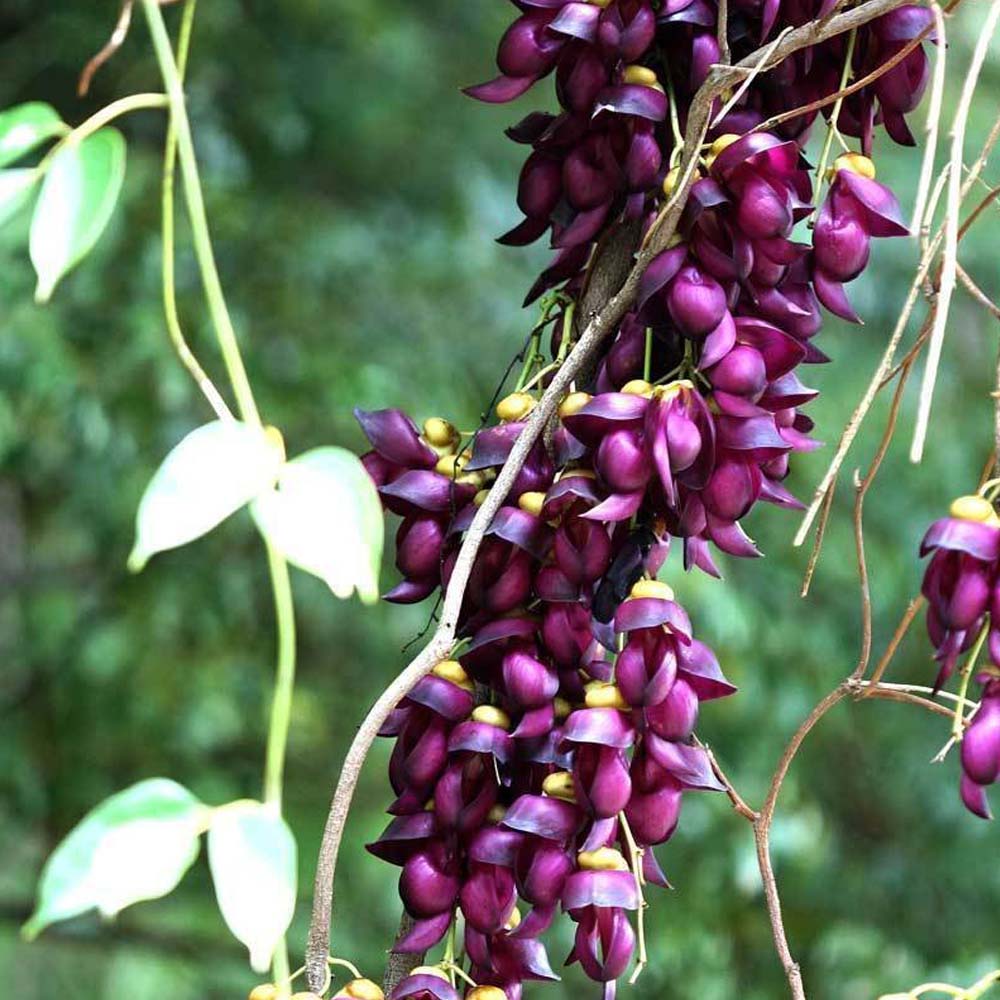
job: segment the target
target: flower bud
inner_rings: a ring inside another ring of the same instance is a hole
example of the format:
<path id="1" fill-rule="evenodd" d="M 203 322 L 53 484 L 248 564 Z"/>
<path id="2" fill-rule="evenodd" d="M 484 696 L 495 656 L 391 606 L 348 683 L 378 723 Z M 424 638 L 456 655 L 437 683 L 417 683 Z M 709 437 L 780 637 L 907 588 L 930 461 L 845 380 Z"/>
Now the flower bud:
<path id="1" fill-rule="evenodd" d="M 558 771 L 549 775 L 543 780 L 542 787 L 543 794 L 569 802 L 575 803 L 576 799 L 572 774 L 565 771 Z"/>
<path id="2" fill-rule="evenodd" d="M 589 708 L 613 708 L 628 711 L 631 707 L 625 699 L 616 684 L 597 681 L 587 685 L 585 695 L 585 705 Z"/>
<path id="3" fill-rule="evenodd" d="M 466 1000 L 508 1000 L 507 995 L 502 988 L 492 985 L 481 985 L 473 988 L 466 993 Z"/>
<path id="4" fill-rule="evenodd" d="M 474 495 L 473 502 L 476 507 L 481 506 L 489 495 L 489 488 L 485 489 L 481 489 Z"/>
<path id="5" fill-rule="evenodd" d="M 433 674 L 466 690 L 472 691 L 475 687 L 468 674 L 457 660 L 442 660 L 431 669 Z"/>
<path id="6" fill-rule="evenodd" d="M 301 991 L 293 994 L 292 993 L 291 1000 L 322 1000 L 322 998 L 317 994 L 311 991 Z"/>
<path id="7" fill-rule="evenodd" d="M 983 497 L 978 495 L 965 495 L 955 499 L 950 506 L 949 515 L 954 519 L 985 523 L 995 520 L 996 515 L 993 505 Z"/>
<path id="8" fill-rule="evenodd" d="M 669 287 L 667 295 L 667 304 L 671 317 L 681 332 L 690 337 L 703 337 L 719 325 L 727 311 L 727 300 L 725 291 L 714 278 L 690 264 L 682 268 Z"/>
<path id="9" fill-rule="evenodd" d="M 533 409 L 536 399 L 526 392 L 514 392 L 501 399 L 497 404 L 495 410 L 497 416 L 501 421 L 512 422 L 522 420 Z"/>
<path id="10" fill-rule="evenodd" d="M 658 80 L 656 73 L 647 67 L 635 64 L 631 64 L 624 68 L 622 79 L 623 83 L 650 86 L 657 84 Z"/>
<path id="11" fill-rule="evenodd" d="M 578 391 L 569 394 L 563 399 L 558 408 L 558 414 L 560 418 L 574 415 L 584 408 L 590 401 L 592 397 L 589 393 Z"/>
<path id="12" fill-rule="evenodd" d="M 434 976 L 450 983 L 449 975 L 438 966 L 425 966 L 417 966 L 412 972 L 410 976 L 427 975 Z"/>
<path id="13" fill-rule="evenodd" d="M 868 179 L 874 179 L 876 175 L 876 169 L 872 160 L 868 157 L 856 152 L 849 152 L 836 157 L 832 168 L 833 174 L 843 169 L 859 175 Z"/>
<path id="14" fill-rule="evenodd" d="M 629 599 L 652 598 L 670 601 L 674 601 L 674 590 L 666 583 L 658 580 L 648 579 L 639 579 L 632 587 L 629 594 Z"/>
<path id="15" fill-rule="evenodd" d="M 577 856 L 577 862 L 580 869 L 591 871 L 629 871 L 629 864 L 618 849 L 605 846 L 592 851 L 581 851 Z"/>
<path id="16" fill-rule="evenodd" d="M 517 502 L 520 509 L 537 517 L 541 517 L 542 511 L 545 502 L 546 494 L 540 491 L 526 491 L 520 495 Z"/>
<path id="17" fill-rule="evenodd" d="M 248 1000 L 276 1000 L 279 994 L 278 987 L 272 983 L 263 983 L 254 987 L 248 995 Z"/>
<path id="18" fill-rule="evenodd" d="M 754 402 L 763 394 L 767 384 L 767 374 L 764 359 L 760 352 L 749 345 L 737 344 L 712 368 L 709 374 L 713 387 L 723 392 L 742 397 Z"/>
<path id="19" fill-rule="evenodd" d="M 621 392 L 626 394 L 642 396 L 647 398 L 653 393 L 653 386 L 647 380 L 637 378 L 629 381 L 622 387 Z"/>
<path id="20" fill-rule="evenodd" d="M 672 167 L 666 174 L 662 183 L 662 188 L 664 195 L 668 198 L 672 195 L 676 188 L 681 175 L 680 167 Z"/>
<path id="21" fill-rule="evenodd" d="M 428 443 L 435 447 L 447 447 L 457 443 L 459 439 L 458 431 L 450 422 L 442 418 L 433 417 L 426 420 L 423 425 L 423 436 Z"/>
<path id="22" fill-rule="evenodd" d="M 472 721 L 494 726 L 505 731 L 509 731 L 511 727 L 511 719 L 503 710 L 495 706 L 489 705 L 480 705 L 473 710 L 471 717 Z"/>
<path id="23" fill-rule="evenodd" d="M 461 455 L 449 454 L 445 454 L 439 458 L 435 466 L 435 471 L 442 475 L 452 478 L 456 477 L 468 462 L 468 458 L 466 458 Z"/>
<path id="24" fill-rule="evenodd" d="M 334 994 L 334 1000 L 384 1000 L 384 993 L 380 986 L 368 978 L 351 979 Z"/>

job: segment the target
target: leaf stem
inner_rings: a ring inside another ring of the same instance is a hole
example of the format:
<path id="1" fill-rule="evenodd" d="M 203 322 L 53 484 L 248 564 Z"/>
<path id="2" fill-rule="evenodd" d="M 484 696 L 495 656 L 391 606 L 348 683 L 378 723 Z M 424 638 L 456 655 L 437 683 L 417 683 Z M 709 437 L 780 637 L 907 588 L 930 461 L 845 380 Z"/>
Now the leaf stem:
<path id="1" fill-rule="evenodd" d="M 816 187 L 817 203 L 819 199 L 819 193 L 823 185 L 833 137 L 838 128 L 838 122 L 845 95 L 841 93 L 833 107 L 816 174 Z M 848 36 L 845 58 L 838 90 L 843 92 L 847 86 L 852 74 L 852 64 L 857 33 L 857 29 L 852 29 Z"/>
<path id="2" fill-rule="evenodd" d="M 218 417 L 223 420 L 233 420 L 233 415 L 221 394 L 198 361 L 187 342 L 180 324 L 176 298 L 175 275 L 175 243 L 174 186 L 177 146 L 177 131 L 175 119 L 172 113 L 168 125 L 165 146 L 162 187 L 162 293 L 168 333 L 181 362 L 188 371 Z M 186 0 L 177 47 L 177 60 L 178 72 L 183 80 L 189 51 L 196 0 Z"/>
<path id="3" fill-rule="evenodd" d="M 180 162 L 195 251 L 199 264 L 210 313 L 242 419 L 251 424 L 260 425 L 261 421 L 240 352 L 237 337 L 226 303 L 213 250 L 181 77 L 162 15 L 156 0 L 141 0 L 169 102 L 172 119 L 176 128 Z"/>

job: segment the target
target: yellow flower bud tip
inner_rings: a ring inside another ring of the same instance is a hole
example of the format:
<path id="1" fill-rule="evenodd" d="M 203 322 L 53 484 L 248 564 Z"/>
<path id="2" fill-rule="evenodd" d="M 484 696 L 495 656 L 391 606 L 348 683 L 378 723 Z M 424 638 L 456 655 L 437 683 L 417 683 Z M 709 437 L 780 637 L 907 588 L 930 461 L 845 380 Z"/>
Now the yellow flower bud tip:
<path id="1" fill-rule="evenodd" d="M 473 486 L 479 489 L 484 487 L 486 482 L 485 477 L 482 471 L 477 470 L 473 472 L 460 475 L 456 478 L 456 482 L 463 485 Z"/>
<path id="2" fill-rule="evenodd" d="M 543 794 L 569 802 L 575 803 L 576 799 L 572 774 L 565 771 L 557 771 L 547 776 L 543 781 L 542 788 Z"/>
<path id="3" fill-rule="evenodd" d="M 592 686 L 588 685 L 585 694 L 585 704 L 587 708 L 612 708 L 624 711 L 628 711 L 631 707 L 615 684 L 599 682 Z"/>
<path id="4" fill-rule="evenodd" d="M 511 931 L 517 928 L 520 924 L 522 919 L 520 912 L 516 906 L 512 910 L 504 926 L 506 930 Z"/>
<path id="5" fill-rule="evenodd" d="M 628 84 L 636 84 L 650 86 L 659 83 L 656 73 L 647 67 L 636 64 L 630 64 L 625 67 L 623 73 L 623 83 Z"/>
<path id="6" fill-rule="evenodd" d="M 724 133 L 717 137 L 712 143 L 709 149 L 709 155 L 715 157 L 741 138 L 740 135 L 732 133 Z"/>
<path id="7" fill-rule="evenodd" d="M 458 431 L 449 421 L 438 417 L 433 417 L 426 420 L 423 425 L 423 436 L 430 445 L 438 447 L 444 447 L 454 445 L 459 439 Z"/>
<path id="8" fill-rule="evenodd" d="M 293 994 L 292 993 L 291 1000 L 322 1000 L 322 998 L 317 994 L 311 991 L 301 991 Z"/>
<path id="9" fill-rule="evenodd" d="M 344 1000 L 384 1000 L 384 993 L 380 986 L 368 978 L 352 979 L 337 991 L 335 996 Z"/>
<path id="10" fill-rule="evenodd" d="M 443 980 L 450 982 L 448 974 L 438 966 L 418 966 L 412 970 L 411 975 L 430 975 L 435 976 Z"/>
<path id="11" fill-rule="evenodd" d="M 577 391 L 568 394 L 559 405 L 558 412 L 561 419 L 576 414 L 581 410 L 590 402 L 592 398 L 591 394 L 581 391 Z"/>
<path id="12" fill-rule="evenodd" d="M 679 167 L 674 167 L 669 170 L 665 176 L 662 185 L 664 195 L 669 198 L 673 193 L 676 187 L 681 174 Z"/>
<path id="13" fill-rule="evenodd" d="M 952 518 L 969 521 L 985 523 L 991 521 L 995 516 L 993 505 L 983 497 L 976 495 L 967 495 L 956 498 L 950 506 L 949 513 Z"/>
<path id="14" fill-rule="evenodd" d="M 511 719 L 503 710 L 495 706 L 489 705 L 479 705 L 473 711 L 471 717 L 473 721 L 490 725 L 508 732 L 511 727 Z"/>
<path id="15" fill-rule="evenodd" d="M 507 995 L 501 988 L 493 985 L 482 985 L 472 988 L 466 995 L 466 1000 L 507 1000 Z"/>
<path id="16" fill-rule="evenodd" d="M 558 720 L 567 718 L 571 713 L 573 709 L 571 704 L 567 699 L 560 697 L 556 697 L 553 702 L 554 717 Z"/>
<path id="17" fill-rule="evenodd" d="M 457 660 L 449 659 L 440 662 L 433 667 L 431 672 L 436 676 L 463 687 L 471 684 L 470 678 L 462 666 Z"/>
<path id="18" fill-rule="evenodd" d="M 674 601 L 674 591 L 669 585 L 662 581 L 641 579 L 634 584 L 629 594 L 629 598 L 652 598 L 670 601 Z"/>
<path id="19" fill-rule="evenodd" d="M 613 0 L 588 0 L 588 2 L 603 9 L 610 5 Z"/>
<path id="20" fill-rule="evenodd" d="M 473 498 L 473 502 L 476 507 L 481 506 L 489 495 L 490 490 L 487 488 L 483 488 L 478 491 Z"/>
<path id="21" fill-rule="evenodd" d="M 440 457 L 435 466 L 435 471 L 443 475 L 450 477 L 455 477 L 458 472 L 466 465 L 468 460 L 459 455 L 451 454 L 447 454 Z"/>
<path id="22" fill-rule="evenodd" d="M 529 394 L 525 392 L 514 392 L 500 400 L 496 406 L 496 415 L 500 420 L 510 422 L 522 420 L 532 410 L 535 404 L 535 399 Z"/>
<path id="23" fill-rule="evenodd" d="M 620 391 L 626 394 L 631 394 L 648 397 L 652 394 L 653 387 L 649 382 L 643 379 L 633 379 L 625 384 Z"/>
<path id="24" fill-rule="evenodd" d="M 519 495 L 518 503 L 519 508 L 524 511 L 537 517 L 541 516 L 546 497 L 545 493 L 538 491 L 528 491 Z"/>
<path id="25" fill-rule="evenodd" d="M 272 983 L 263 983 L 254 987 L 248 995 L 248 1000 L 275 1000 L 279 995 L 278 987 Z"/>
<path id="26" fill-rule="evenodd" d="M 502 822 L 506 814 L 506 807 L 500 804 L 495 804 L 489 811 L 487 815 L 488 822 L 495 824 Z"/>
<path id="27" fill-rule="evenodd" d="M 872 160 L 863 154 L 852 152 L 839 155 L 834 162 L 832 169 L 834 173 L 841 170 L 846 170 L 859 175 L 868 179 L 874 179 L 876 175 L 876 169 Z"/>
<path id="28" fill-rule="evenodd" d="M 579 867 L 584 870 L 599 871 L 629 871 L 629 866 L 621 852 L 614 848 L 608 847 L 602 847 L 592 851 L 583 851 L 578 854 L 577 859 Z"/>

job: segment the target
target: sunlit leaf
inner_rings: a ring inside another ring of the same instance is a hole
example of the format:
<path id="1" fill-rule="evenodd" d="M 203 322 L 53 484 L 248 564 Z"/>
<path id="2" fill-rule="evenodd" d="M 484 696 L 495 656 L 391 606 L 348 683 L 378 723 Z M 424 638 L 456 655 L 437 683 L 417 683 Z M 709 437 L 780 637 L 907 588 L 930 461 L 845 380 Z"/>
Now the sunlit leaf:
<path id="1" fill-rule="evenodd" d="M 125 140 L 116 129 L 104 128 L 80 142 L 69 142 L 55 154 L 46 173 L 33 217 L 30 236 L 30 256 L 38 277 L 36 298 L 40 303 L 48 300 L 59 280 L 93 248 L 111 217 L 124 179 L 126 154 Z"/>
<path id="2" fill-rule="evenodd" d="M 0 225 L 5 222 L 29 202 L 35 186 L 40 176 L 35 170 L 26 168 L 13 168 L 0 171 Z"/>
<path id="3" fill-rule="evenodd" d="M 378 576 L 383 540 L 383 520 L 381 506 L 375 487 L 359 459 L 347 450 L 331 447 L 310 450 L 282 467 L 276 488 L 259 497 L 252 506 L 254 516 L 262 531 L 291 563 L 323 579 L 337 597 L 347 598 L 355 588 L 364 602 L 374 602 L 378 596 Z"/>
<path id="4" fill-rule="evenodd" d="M 66 132 L 67 128 L 53 107 L 41 102 L 29 102 L 8 109 L 0 113 L 0 168 L 19 159 L 47 140 Z"/>
<path id="5" fill-rule="evenodd" d="M 24 934 L 30 938 L 55 921 L 67 919 L 94 908 L 108 918 L 129 904 L 166 895 L 175 887 L 198 855 L 199 833 L 204 827 L 208 811 L 191 793 L 172 780 L 157 778 L 140 782 L 100 803 L 73 829 L 52 854 L 42 872 L 36 909 L 24 928 Z"/>
<path id="6" fill-rule="evenodd" d="M 249 950 L 251 967 L 261 973 L 269 966 L 274 951 L 292 920 L 296 897 L 296 846 L 293 834 L 273 806 L 251 801 L 238 801 L 215 810 L 208 835 L 208 856 L 220 910 L 230 930 Z"/>
<path id="7" fill-rule="evenodd" d="M 139 504 L 136 522 L 136 541 L 129 559 L 129 568 L 139 572 L 153 554 L 185 544 L 203 535 L 267 488 L 275 481 L 283 457 L 280 445 L 263 429 L 235 421 L 214 421 L 191 432 L 168 454 L 148 485 Z"/>

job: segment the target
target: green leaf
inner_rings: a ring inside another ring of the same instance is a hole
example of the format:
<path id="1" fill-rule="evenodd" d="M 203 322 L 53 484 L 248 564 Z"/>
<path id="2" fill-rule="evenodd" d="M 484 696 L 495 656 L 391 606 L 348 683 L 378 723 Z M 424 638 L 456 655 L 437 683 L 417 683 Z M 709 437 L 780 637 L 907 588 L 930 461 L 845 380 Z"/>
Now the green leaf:
<path id="1" fill-rule="evenodd" d="M 48 139 L 66 133 L 68 129 L 55 110 L 50 105 L 40 102 L 28 102 L 0 112 L 0 168 L 19 159 Z"/>
<path id="2" fill-rule="evenodd" d="M 289 562 L 323 579 L 337 597 L 348 598 L 355 587 L 363 601 L 370 603 L 378 599 L 378 576 L 383 540 L 383 519 L 381 505 L 375 487 L 360 460 L 346 449 L 324 447 L 309 451 L 289 462 L 282 468 L 276 488 L 254 500 L 251 510 L 260 529 Z"/>
<path id="3" fill-rule="evenodd" d="M 265 430 L 236 421 L 214 421 L 192 431 L 168 454 L 146 488 L 138 507 L 135 544 L 128 561 L 129 569 L 137 573 L 155 553 L 180 546 L 205 534 L 274 483 L 283 459 L 282 449 Z"/>
<path id="4" fill-rule="evenodd" d="M 47 170 L 32 222 L 30 236 L 30 256 L 38 277 L 36 301 L 47 302 L 60 279 L 93 248 L 110 219 L 124 180 L 126 153 L 125 139 L 116 129 L 104 128 L 80 142 L 69 142 L 56 152 Z"/>
<path id="5" fill-rule="evenodd" d="M 5 222 L 14 215 L 29 202 L 35 186 L 40 177 L 36 170 L 28 168 L 13 168 L 0 171 L 0 225 Z"/>
<path id="6" fill-rule="evenodd" d="M 235 937 L 248 947 L 251 967 L 258 972 L 266 972 L 275 949 L 290 924 L 294 912 L 297 880 L 296 845 L 292 832 L 273 806 L 253 801 L 237 801 L 214 810 L 208 837 L 208 855 L 218 903 L 225 922 Z"/>
<path id="7" fill-rule="evenodd" d="M 100 803 L 70 832 L 47 861 L 42 873 L 35 911 L 22 930 L 26 937 L 33 938 L 46 926 L 95 908 L 107 918 L 134 902 L 161 897 L 173 890 L 197 856 L 199 834 L 204 827 L 208 810 L 189 792 L 171 779 L 155 778 L 138 783 Z"/>

